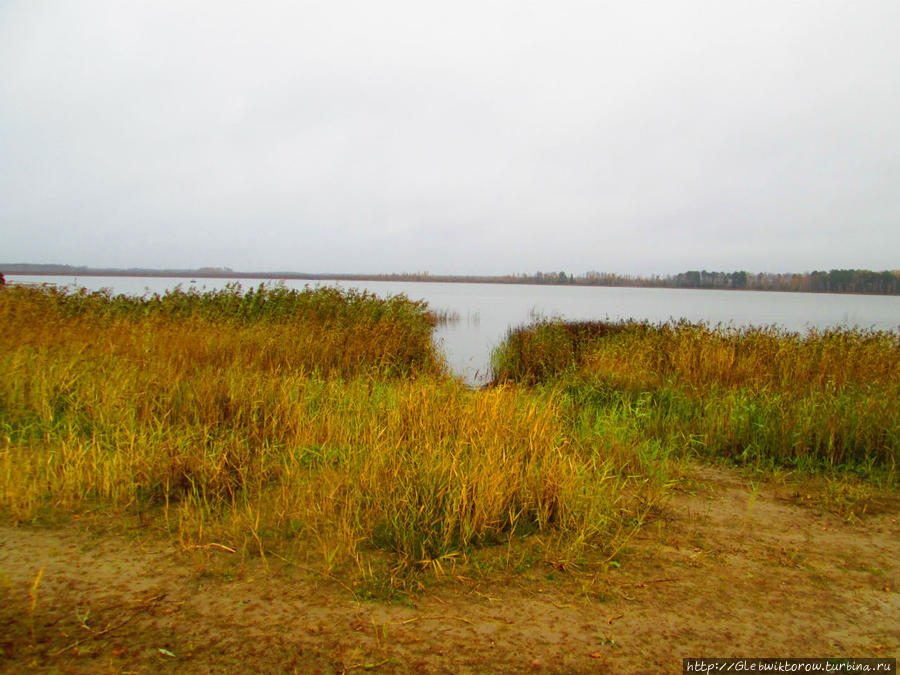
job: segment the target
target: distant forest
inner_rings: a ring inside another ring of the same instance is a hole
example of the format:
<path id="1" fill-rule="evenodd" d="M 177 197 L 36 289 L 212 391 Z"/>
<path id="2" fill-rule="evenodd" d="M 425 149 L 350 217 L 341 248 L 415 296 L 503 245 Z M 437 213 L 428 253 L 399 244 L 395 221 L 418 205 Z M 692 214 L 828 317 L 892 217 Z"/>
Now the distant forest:
<path id="1" fill-rule="evenodd" d="M 878 272 L 859 269 L 838 269 L 798 273 L 772 273 L 689 271 L 673 275 L 634 276 L 592 271 L 579 275 L 569 274 L 564 271 L 495 276 L 482 275 L 433 275 L 427 272 L 377 274 L 304 273 L 300 272 L 238 272 L 226 267 L 206 267 L 193 269 L 95 268 L 53 264 L 18 264 L 0 264 L 0 273 L 17 274 L 71 276 L 123 276 L 280 279 L 316 280 L 450 282 L 477 283 L 556 284 L 630 287 L 844 293 L 900 295 L 900 270 Z"/>
<path id="2" fill-rule="evenodd" d="M 884 271 L 878 272 L 856 269 L 843 269 L 800 273 L 750 273 L 745 271 L 729 272 L 689 271 L 674 275 L 645 277 L 593 272 L 574 278 L 561 273 L 540 274 L 528 278 L 528 283 L 574 283 L 592 285 L 708 289 L 728 289 L 774 291 L 878 294 L 900 294 L 900 271 Z"/>
<path id="3" fill-rule="evenodd" d="M 688 271 L 673 275 L 635 276 L 593 271 L 578 275 L 568 274 L 564 271 L 498 276 L 447 276 L 431 275 L 427 272 L 363 276 L 347 275 L 339 277 L 393 281 L 456 281 L 496 283 L 589 285 L 597 286 L 775 291 L 874 294 L 900 294 L 900 270 L 875 272 L 857 269 L 845 269 L 799 273 L 771 273 Z"/>

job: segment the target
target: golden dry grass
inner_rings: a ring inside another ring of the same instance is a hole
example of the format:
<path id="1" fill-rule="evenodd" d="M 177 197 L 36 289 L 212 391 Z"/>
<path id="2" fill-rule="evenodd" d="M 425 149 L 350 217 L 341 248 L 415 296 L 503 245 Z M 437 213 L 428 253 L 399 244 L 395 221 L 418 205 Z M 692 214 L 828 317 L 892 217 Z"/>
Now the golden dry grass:
<path id="1" fill-rule="evenodd" d="M 227 296 L 179 296 L 143 302 L 99 296 L 65 296 L 49 290 L 11 289 L 0 294 L 0 315 L 6 327 L 0 341 L 0 506 L 16 521 L 93 509 L 136 515 L 169 531 L 188 547 L 214 542 L 260 555 L 304 552 L 329 568 L 350 561 L 365 570 L 368 551 L 385 550 L 407 568 L 465 554 L 474 547 L 538 533 L 545 538 L 548 556 L 566 565 L 588 548 L 611 551 L 656 497 L 646 479 L 623 477 L 633 461 L 626 447 L 585 443 L 569 422 L 565 406 L 553 398 L 513 389 L 474 392 L 447 376 L 429 338 L 433 320 L 415 303 L 378 307 L 374 298 L 352 308 L 355 298 L 331 294 L 313 311 L 300 311 L 316 298 L 278 296 L 277 311 L 258 310 L 245 316 L 233 311 L 240 298 Z M 272 301 L 260 289 L 256 304 Z"/>
<path id="2" fill-rule="evenodd" d="M 857 330 L 813 331 L 803 334 L 781 332 L 771 328 L 741 330 L 684 323 L 654 325 L 627 322 L 616 324 L 572 324 L 546 322 L 514 331 L 494 355 L 495 379 L 565 387 L 580 408 L 604 418 L 604 423 L 637 427 L 640 437 L 660 440 L 671 451 L 806 469 L 847 469 L 869 475 L 876 466 L 892 482 L 900 448 L 900 339 L 897 333 Z"/>

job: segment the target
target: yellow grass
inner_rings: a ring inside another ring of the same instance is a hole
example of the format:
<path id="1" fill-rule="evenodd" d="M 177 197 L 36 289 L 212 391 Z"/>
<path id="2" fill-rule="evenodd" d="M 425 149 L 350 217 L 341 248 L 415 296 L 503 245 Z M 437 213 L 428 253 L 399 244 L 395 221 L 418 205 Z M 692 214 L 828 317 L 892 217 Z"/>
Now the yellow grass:
<path id="1" fill-rule="evenodd" d="M 294 316 L 289 321 L 222 319 L 186 312 L 174 316 L 127 307 L 119 312 L 100 299 L 89 311 L 73 311 L 56 297 L 2 292 L 0 311 L 7 327 L 0 339 L 0 507 L 19 522 L 90 509 L 137 515 L 169 531 L 187 547 L 215 543 L 248 553 L 313 556 L 328 567 L 352 560 L 364 569 L 367 551 L 388 550 L 399 562 L 413 566 L 520 536 L 543 533 L 550 557 L 577 556 L 586 549 L 615 550 L 624 531 L 641 518 L 654 494 L 646 479 L 624 477 L 634 462 L 626 448 L 585 443 L 570 424 L 566 407 L 553 398 L 505 388 L 476 393 L 446 376 L 427 345 L 415 339 L 421 329 L 418 316 L 375 320 L 347 314 L 339 322 Z"/>

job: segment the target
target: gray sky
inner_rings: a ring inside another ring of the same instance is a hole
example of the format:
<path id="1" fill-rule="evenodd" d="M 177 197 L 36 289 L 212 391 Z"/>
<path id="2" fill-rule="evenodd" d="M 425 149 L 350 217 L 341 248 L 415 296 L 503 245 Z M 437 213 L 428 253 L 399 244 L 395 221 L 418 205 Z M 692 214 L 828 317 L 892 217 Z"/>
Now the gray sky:
<path id="1" fill-rule="evenodd" d="M 841 267 L 900 268 L 900 8 L 898 0 L 514 1 L 347 0 L 238 2 L 230 0 L 0 0 L 0 261 L 160 267 L 228 266 L 247 271 L 494 273 L 594 270 L 646 274 L 698 269 L 797 271 Z"/>

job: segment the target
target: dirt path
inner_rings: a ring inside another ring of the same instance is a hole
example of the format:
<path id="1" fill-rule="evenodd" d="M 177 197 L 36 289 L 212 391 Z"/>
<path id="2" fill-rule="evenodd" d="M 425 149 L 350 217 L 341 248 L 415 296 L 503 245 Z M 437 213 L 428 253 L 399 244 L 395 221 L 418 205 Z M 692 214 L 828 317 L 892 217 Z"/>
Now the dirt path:
<path id="1" fill-rule="evenodd" d="M 806 497 L 788 486 L 767 484 L 752 492 L 735 472 L 705 467 L 697 469 L 697 490 L 677 493 L 661 515 L 618 558 L 619 567 L 594 575 L 560 573 L 542 565 L 492 584 L 451 579 L 414 597 L 415 607 L 358 601 L 342 586 L 311 574 L 267 573 L 257 560 L 232 579 L 203 575 L 184 553 L 114 537 L 92 537 L 74 525 L 55 530 L 0 527 L 0 669 L 13 673 L 29 669 L 63 672 L 279 672 L 328 673 L 349 671 L 446 673 L 471 672 L 680 672 L 682 656 L 852 656 L 897 657 L 900 653 L 900 507 L 895 499 L 883 500 L 875 513 L 850 523 L 802 504 Z M 33 597 L 28 594 L 40 569 L 44 569 Z"/>

